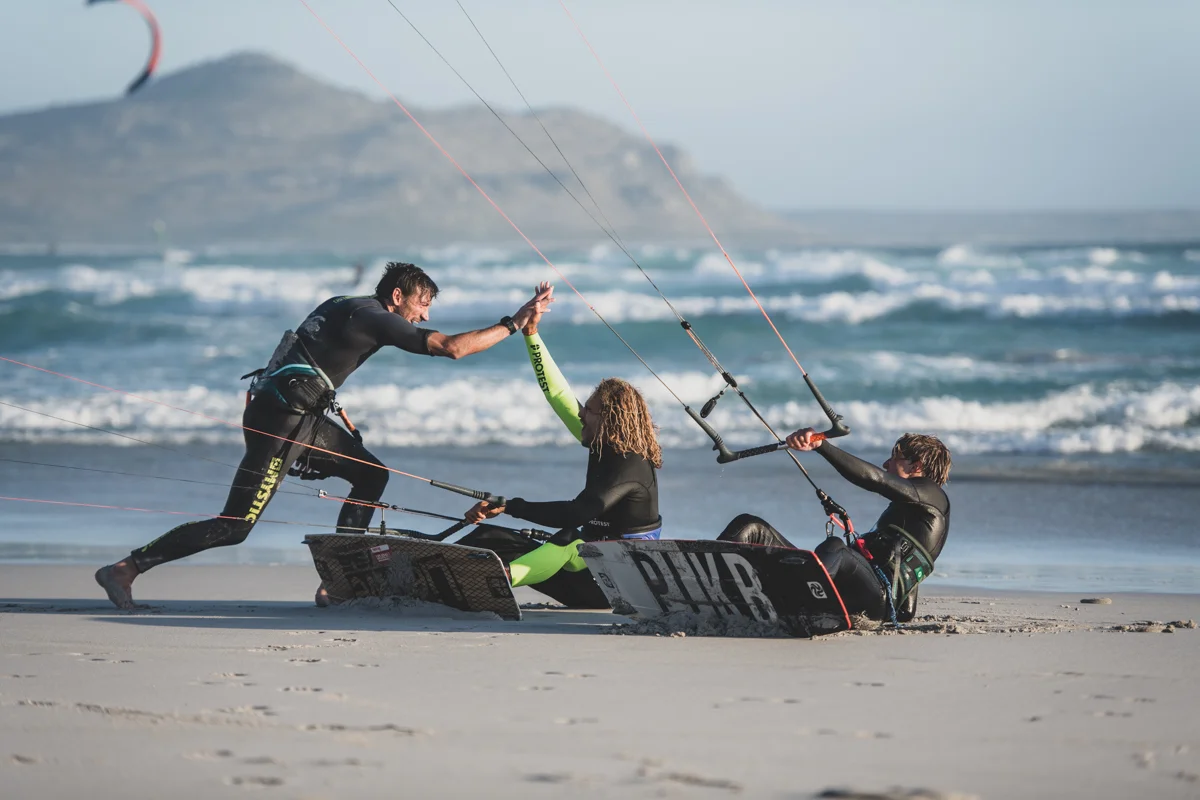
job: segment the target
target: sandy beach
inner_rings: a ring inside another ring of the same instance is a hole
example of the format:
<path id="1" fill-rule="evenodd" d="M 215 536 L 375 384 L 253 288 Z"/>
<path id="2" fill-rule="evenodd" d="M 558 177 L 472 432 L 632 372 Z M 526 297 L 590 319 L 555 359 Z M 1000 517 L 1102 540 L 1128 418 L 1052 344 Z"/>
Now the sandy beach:
<path id="1" fill-rule="evenodd" d="M 170 566 L 145 575 L 136 586 L 149 611 L 118 613 L 100 596 L 87 567 L 32 565 L 0 567 L 0 786 L 12 798 L 363 797 L 980 797 L 1200 797 L 1200 689 L 1194 675 L 1200 632 L 1186 625 L 1152 624 L 1200 619 L 1200 596 L 1113 594 L 1111 605 L 1080 604 L 1081 595 L 939 590 L 924 599 L 919 619 L 904 634 L 858 631 L 815 640 L 620 635 L 623 617 L 527 606 L 523 622 L 502 622 L 434 608 L 314 608 L 311 567 Z M 521 589 L 520 601 L 535 605 L 542 596 Z"/>

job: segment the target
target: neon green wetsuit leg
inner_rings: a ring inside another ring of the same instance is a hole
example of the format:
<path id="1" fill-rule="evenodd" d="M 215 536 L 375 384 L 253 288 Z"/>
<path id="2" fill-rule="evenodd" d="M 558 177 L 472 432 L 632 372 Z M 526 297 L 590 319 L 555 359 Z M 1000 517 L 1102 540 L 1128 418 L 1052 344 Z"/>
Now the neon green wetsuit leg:
<path id="1" fill-rule="evenodd" d="M 547 580 L 559 571 L 578 572 L 587 568 L 587 564 L 577 551 L 582 540 L 576 540 L 564 546 L 547 542 L 534 550 L 512 561 L 510 567 L 513 586 L 532 585 Z"/>

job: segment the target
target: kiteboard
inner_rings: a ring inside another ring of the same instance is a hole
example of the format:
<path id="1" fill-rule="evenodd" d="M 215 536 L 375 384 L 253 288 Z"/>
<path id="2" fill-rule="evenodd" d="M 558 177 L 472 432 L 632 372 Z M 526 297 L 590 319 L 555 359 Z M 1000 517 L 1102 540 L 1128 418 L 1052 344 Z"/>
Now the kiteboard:
<path id="1" fill-rule="evenodd" d="M 466 611 L 491 611 L 504 619 L 520 620 L 522 615 L 500 558 L 490 550 L 392 535 L 391 534 L 310 534 L 303 540 L 309 547 L 317 570 L 331 601 L 335 603 L 364 598 L 409 597 Z"/>
<path id="2" fill-rule="evenodd" d="M 703 618 L 742 619 L 779 627 L 792 635 L 807 637 L 850 629 L 851 623 L 842 600 L 820 559 L 811 551 L 710 540 L 615 540 L 584 543 L 578 550 L 616 613 L 641 621 L 681 613 Z"/>

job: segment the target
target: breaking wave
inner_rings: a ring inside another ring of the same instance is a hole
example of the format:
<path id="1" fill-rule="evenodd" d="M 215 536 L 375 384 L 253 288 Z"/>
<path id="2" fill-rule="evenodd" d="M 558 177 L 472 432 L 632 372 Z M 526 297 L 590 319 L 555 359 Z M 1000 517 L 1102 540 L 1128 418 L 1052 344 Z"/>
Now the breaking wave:
<path id="1" fill-rule="evenodd" d="M 1100 248 L 1047 254 L 985 255 L 961 246 L 945 250 L 933 260 L 852 250 L 774 253 L 738 264 L 769 310 L 793 321 L 820 324 L 863 324 L 924 308 L 996 318 L 1123 317 L 1200 314 L 1200 276 L 1181 258 L 1160 269 L 1133 254 Z M 197 314 L 254 309 L 295 317 L 335 294 L 370 294 L 381 263 L 367 264 L 359 275 L 349 266 L 286 267 L 134 261 L 110 268 L 81 263 L 32 270 L 0 269 L 0 320 L 47 305 L 68 303 L 120 313 L 137 313 L 148 300 Z M 501 254 L 468 252 L 432 269 L 443 288 L 434 308 L 434 324 L 496 316 L 511 312 L 540 280 L 556 278 L 543 263 L 497 260 Z M 757 315 L 759 311 L 721 255 L 703 254 L 678 261 L 673 253 L 665 262 L 648 266 L 656 280 L 680 312 L 691 318 Z M 589 259 L 564 260 L 557 266 L 609 322 L 670 321 L 674 315 L 634 267 L 593 252 Z M 598 321 L 567 287 L 559 285 L 559 314 L 580 325 Z"/>
<path id="2" fill-rule="evenodd" d="M 853 426 L 852 449 L 885 449 L 901 431 L 924 431 L 939 434 L 955 452 L 1062 454 L 1162 451 L 1200 452 L 1200 386 L 1169 382 L 1146 388 L 1116 383 L 1082 385 L 1033 399 L 1005 402 L 969 401 L 954 397 L 927 397 L 893 402 L 866 400 L 839 402 L 838 409 Z M 400 389 L 392 385 L 367 385 L 344 390 L 339 397 L 372 444 L 376 446 L 466 446 L 497 443 L 518 447 L 574 444 L 531 380 L 475 377 Z M 65 398 L 22 399 L 0 396 L 2 401 L 160 444 L 240 442 L 239 428 L 117 394 L 100 394 L 83 403 Z M 0 441 L 93 444 L 135 444 L 129 440 L 0 405 Z M 660 385 L 649 379 L 637 379 L 660 427 L 662 444 L 672 447 L 704 446 L 709 442 Z M 237 424 L 244 403 L 239 393 L 194 387 L 185 390 L 140 392 L 148 398 Z M 727 440 L 748 446 L 762 443 L 768 434 L 742 407 L 727 402 L 709 418 Z M 763 406 L 764 416 L 781 431 L 823 421 L 814 403 L 808 400 Z M 688 404 L 701 404 L 722 385 L 719 377 L 707 373 L 665 373 L 663 377 Z"/>

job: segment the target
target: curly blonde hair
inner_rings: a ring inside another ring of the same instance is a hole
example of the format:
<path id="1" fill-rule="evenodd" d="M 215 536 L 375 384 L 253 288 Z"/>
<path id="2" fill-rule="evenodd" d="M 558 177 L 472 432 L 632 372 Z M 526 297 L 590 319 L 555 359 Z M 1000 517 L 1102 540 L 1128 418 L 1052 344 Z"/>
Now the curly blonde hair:
<path id="1" fill-rule="evenodd" d="M 601 405 L 599 428 L 591 448 L 600 456 L 606 448 L 618 454 L 636 454 L 642 456 L 656 468 L 662 468 L 662 453 L 656 435 L 657 426 L 653 422 L 650 412 L 644 398 L 637 389 L 625 381 L 618 378 L 605 378 L 597 387 L 591 396 Z"/>

